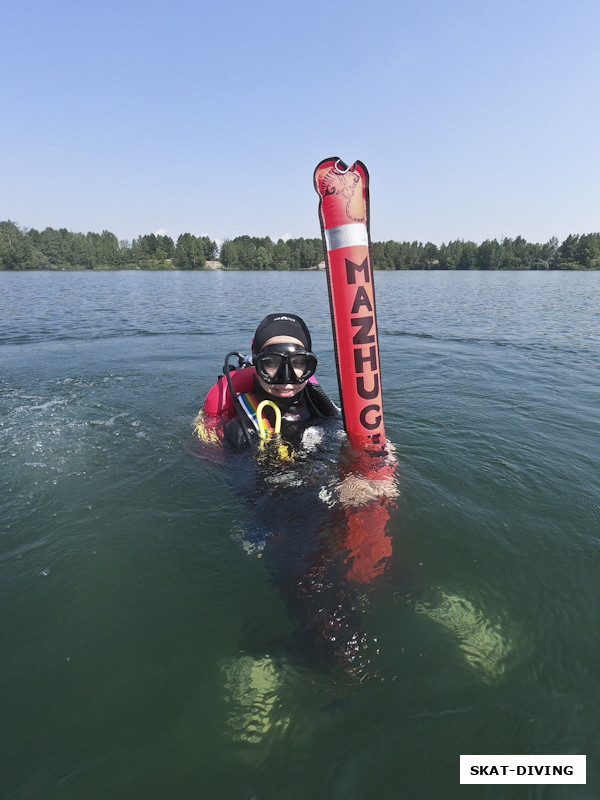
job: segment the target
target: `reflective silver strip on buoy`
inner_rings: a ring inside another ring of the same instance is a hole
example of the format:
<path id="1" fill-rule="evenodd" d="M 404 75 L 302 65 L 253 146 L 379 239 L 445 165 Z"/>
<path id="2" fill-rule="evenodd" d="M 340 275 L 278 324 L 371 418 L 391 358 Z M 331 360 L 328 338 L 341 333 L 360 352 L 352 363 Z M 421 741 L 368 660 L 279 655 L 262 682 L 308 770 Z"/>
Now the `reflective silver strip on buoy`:
<path id="1" fill-rule="evenodd" d="M 325 231 L 326 246 L 328 252 L 346 247 L 355 246 L 368 246 L 368 239 L 367 228 L 364 223 L 349 223 Z"/>

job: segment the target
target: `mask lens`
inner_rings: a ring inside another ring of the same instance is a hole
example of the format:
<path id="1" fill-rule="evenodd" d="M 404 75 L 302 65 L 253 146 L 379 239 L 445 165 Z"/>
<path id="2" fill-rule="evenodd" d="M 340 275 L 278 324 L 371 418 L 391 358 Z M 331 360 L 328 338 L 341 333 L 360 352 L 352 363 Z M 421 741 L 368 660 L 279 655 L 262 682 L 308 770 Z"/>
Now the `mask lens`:
<path id="1" fill-rule="evenodd" d="M 289 362 L 294 373 L 297 379 L 301 379 L 307 371 L 307 358 L 306 354 L 297 354 L 289 356 Z"/>
<path id="2" fill-rule="evenodd" d="M 282 356 L 277 354 L 266 354 L 260 356 L 257 364 L 260 368 L 260 373 L 263 378 L 268 381 L 271 381 L 275 379 L 280 368 L 283 362 Z"/>

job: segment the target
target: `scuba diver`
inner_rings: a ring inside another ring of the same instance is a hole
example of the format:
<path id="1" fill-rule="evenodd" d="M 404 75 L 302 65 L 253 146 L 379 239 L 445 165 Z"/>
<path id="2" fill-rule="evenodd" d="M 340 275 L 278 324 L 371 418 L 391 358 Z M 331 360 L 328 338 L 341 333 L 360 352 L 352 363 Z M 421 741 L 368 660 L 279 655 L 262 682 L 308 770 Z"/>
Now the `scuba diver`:
<path id="1" fill-rule="evenodd" d="M 281 433 L 284 440 L 297 444 L 301 439 L 302 430 L 312 421 L 326 417 L 340 417 L 340 411 L 316 382 L 310 380 L 316 371 L 317 357 L 312 351 L 311 335 L 303 319 L 296 314 L 286 313 L 269 314 L 258 326 L 252 342 L 252 363 L 256 371 L 252 395 L 256 402 L 246 396 L 240 401 L 245 414 L 239 414 L 224 427 L 224 437 L 226 444 L 238 450 L 248 446 L 259 433 L 259 423 L 254 412 L 258 404 L 265 400 L 272 412 L 274 406 L 280 409 L 282 422 Z"/>
<path id="2" fill-rule="evenodd" d="M 271 313 L 260 322 L 253 337 L 251 357 L 245 359 L 240 353 L 227 353 L 221 390 L 213 387 L 203 408 L 214 420 L 221 414 L 226 421 L 219 426 L 218 441 L 223 440 L 230 451 L 244 451 L 276 436 L 286 443 L 289 461 L 295 455 L 300 458 L 310 452 L 314 460 L 319 447 L 327 449 L 327 438 L 339 440 L 342 429 L 341 411 L 314 378 L 318 360 L 312 349 L 311 335 L 305 321 L 297 313 Z M 396 497 L 398 493 L 393 468 L 367 478 L 351 467 L 335 487 L 335 500 L 345 506 L 359 506 L 373 500 Z M 232 372 L 228 361 L 233 354 L 238 356 L 240 369 Z M 388 445 L 384 451 L 384 458 L 390 466 L 396 463 Z M 205 416 L 203 426 L 209 421 Z M 251 365 L 255 370 L 246 370 Z"/>
<path id="3" fill-rule="evenodd" d="M 230 484 L 247 505 L 241 542 L 246 552 L 260 554 L 296 625 L 293 634 L 282 644 L 285 657 L 321 669 L 339 665 L 346 671 L 356 671 L 366 642 L 357 611 L 357 592 L 364 581 L 358 574 L 357 564 L 362 563 L 356 540 L 368 541 L 369 555 L 374 554 L 372 576 L 380 573 L 391 552 L 391 543 L 384 530 L 387 513 L 381 527 L 382 548 L 368 539 L 373 520 L 360 515 L 382 513 L 381 499 L 398 496 L 393 474 L 377 481 L 360 474 L 343 430 L 341 411 L 313 378 L 318 364 L 308 326 L 297 313 L 271 313 L 259 323 L 253 338 L 251 357 L 246 359 L 239 353 L 227 353 L 223 376 L 210 391 L 196 423 L 197 439 L 220 447 Z M 232 370 L 228 359 L 238 355 L 239 367 Z M 385 458 L 395 463 L 389 452 Z"/>

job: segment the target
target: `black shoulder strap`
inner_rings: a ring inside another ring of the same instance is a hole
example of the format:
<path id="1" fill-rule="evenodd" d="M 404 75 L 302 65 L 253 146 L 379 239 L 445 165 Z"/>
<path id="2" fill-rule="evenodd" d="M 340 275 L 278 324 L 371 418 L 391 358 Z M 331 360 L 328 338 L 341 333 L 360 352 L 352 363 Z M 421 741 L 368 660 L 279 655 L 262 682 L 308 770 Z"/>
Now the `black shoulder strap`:
<path id="1" fill-rule="evenodd" d="M 319 384 L 309 382 L 306 387 L 306 393 L 307 401 L 314 412 L 319 416 L 326 417 L 339 416 L 340 410 L 328 396 Z"/>

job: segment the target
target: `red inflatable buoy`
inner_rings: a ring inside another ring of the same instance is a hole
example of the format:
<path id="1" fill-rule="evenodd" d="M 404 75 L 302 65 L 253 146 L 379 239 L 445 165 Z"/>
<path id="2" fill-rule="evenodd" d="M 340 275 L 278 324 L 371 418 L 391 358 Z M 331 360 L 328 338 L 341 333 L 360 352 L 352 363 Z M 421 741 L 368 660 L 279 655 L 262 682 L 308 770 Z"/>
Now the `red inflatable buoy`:
<path id="1" fill-rule="evenodd" d="M 337 158 L 328 158 L 315 168 L 314 185 L 320 197 L 319 210 L 323 240 L 326 254 L 326 265 L 339 385 L 345 428 L 352 445 L 356 450 L 379 450 L 385 447 L 380 365 L 373 274 L 370 250 L 369 219 L 369 177 L 366 167 L 359 160 L 350 168 Z"/>

